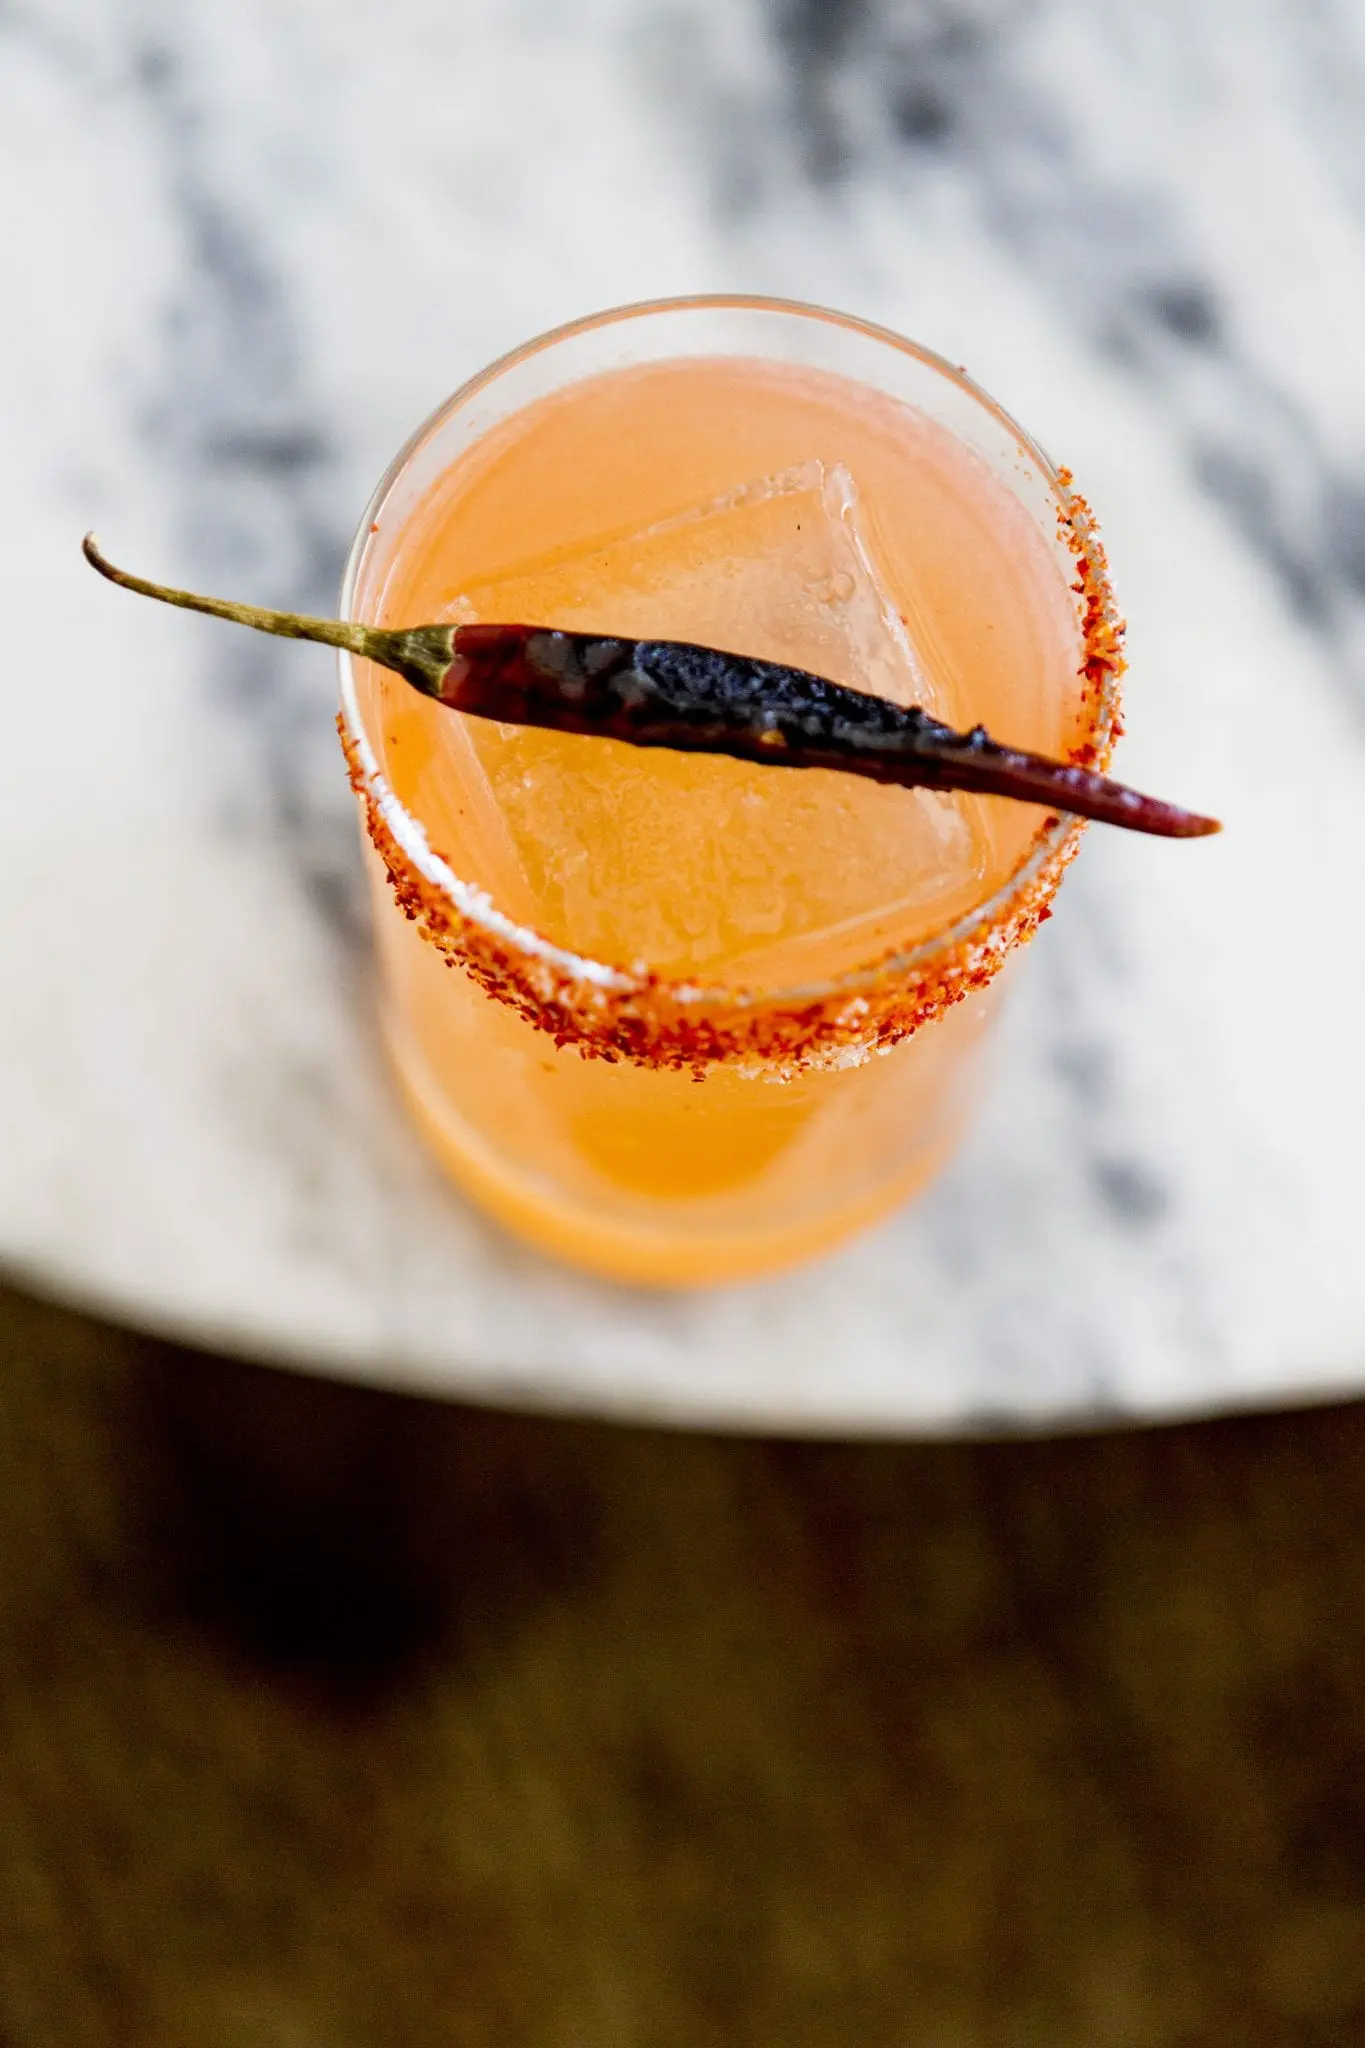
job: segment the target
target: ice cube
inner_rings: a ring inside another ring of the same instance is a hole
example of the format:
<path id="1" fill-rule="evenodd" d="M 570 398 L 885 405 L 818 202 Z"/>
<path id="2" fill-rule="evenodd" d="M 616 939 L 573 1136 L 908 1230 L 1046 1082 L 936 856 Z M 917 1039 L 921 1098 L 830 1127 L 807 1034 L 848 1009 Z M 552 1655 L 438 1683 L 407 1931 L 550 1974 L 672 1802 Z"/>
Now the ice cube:
<path id="1" fill-rule="evenodd" d="M 442 808 L 445 813 L 455 810 L 462 829 L 462 844 L 477 849 L 474 870 L 469 876 L 491 895 L 498 908 L 517 922 L 534 926 L 541 906 L 525 866 L 524 857 L 471 734 L 468 720 L 443 716 L 433 721 L 435 736 L 430 772 L 442 780 Z"/>
<path id="2" fill-rule="evenodd" d="M 664 969 L 748 980 L 829 973 L 899 941 L 906 917 L 928 924 L 966 908 L 986 853 L 972 801 L 879 787 L 844 776 L 772 768 L 472 723 L 469 738 L 516 855 L 519 901 L 528 889 L 540 927 L 578 950 Z M 814 670 L 840 682 L 952 717 L 952 677 L 927 631 L 911 632 L 882 575 L 854 479 L 844 467 L 811 460 L 622 534 L 518 564 L 495 580 L 465 589 L 448 617 L 520 620 L 627 637 L 686 638 Z"/>
<path id="3" fill-rule="evenodd" d="M 845 467 L 811 460 L 772 476 L 749 482 L 637 531 L 518 565 L 488 584 L 469 588 L 446 609 L 450 618 L 533 616 L 527 608 L 534 593 L 536 621 L 623 637 L 688 638 L 766 659 L 785 661 L 903 704 L 916 703 L 940 713 L 945 681 L 913 643 L 906 622 L 882 581 L 854 480 Z"/>

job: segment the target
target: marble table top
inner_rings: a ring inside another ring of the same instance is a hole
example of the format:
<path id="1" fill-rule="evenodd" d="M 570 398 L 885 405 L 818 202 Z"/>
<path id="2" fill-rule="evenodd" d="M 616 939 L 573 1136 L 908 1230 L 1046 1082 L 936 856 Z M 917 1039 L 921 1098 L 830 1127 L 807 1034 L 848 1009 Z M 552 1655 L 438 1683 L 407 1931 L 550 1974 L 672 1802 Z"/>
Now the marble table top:
<path id="1" fill-rule="evenodd" d="M 162 1331 L 324 1373 L 502 1402 L 748 1427 L 902 1433 L 1040 1426 L 1296 1401 L 1365 1387 L 1365 1102 L 1361 928 L 1365 756 L 1365 18 L 1350 0 L 843 0 L 391 0 L 380 16 L 357 0 L 0 0 L 0 363 L 6 743 L 0 751 L 0 1264 L 25 1281 Z M 918 1206 L 799 1278 L 674 1299 L 606 1288 L 545 1264 L 489 1227 L 446 1188 L 405 1126 L 376 1048 L 354 820 L 332 733 L 334 675 L 325 657 L 119 600 L 78 559 L 84 528 L 151 573 L 301 607 L 330 608 L 351 526 L 385 461 L 419 417 L 483 361 L 548 325 L 611 303 L 701 289 L 767 292 L 834 304 L 895 326 L 962 362 L 1076 472 L 1101 514 L 1132 637 L 1125 775 L 1224 815 L 1224 838 L 1191 850 L 1096 832 L 1017 980 L 983 1110 L 962 1154 Z"/>

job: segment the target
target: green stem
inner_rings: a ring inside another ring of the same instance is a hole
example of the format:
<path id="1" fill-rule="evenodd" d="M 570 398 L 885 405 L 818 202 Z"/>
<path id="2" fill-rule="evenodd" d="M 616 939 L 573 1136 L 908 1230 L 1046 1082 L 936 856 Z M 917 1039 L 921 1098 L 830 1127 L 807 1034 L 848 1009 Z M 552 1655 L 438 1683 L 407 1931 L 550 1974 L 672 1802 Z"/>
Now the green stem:
<path id="1" fill-rule="evenodd" d="M 82 544 L 87 561 L 105 578 L 116 585 L 167 604 L 238 623 L 263 633 L 333 646 L 397 671 L 427 695 L 439 695 L 441 683 L 452 659 L 454 627 L 436 627 L 396 631 L 241 604 L 156 583 L 116 567 L 103 555 L 93 533 L 87 533 Z"/>

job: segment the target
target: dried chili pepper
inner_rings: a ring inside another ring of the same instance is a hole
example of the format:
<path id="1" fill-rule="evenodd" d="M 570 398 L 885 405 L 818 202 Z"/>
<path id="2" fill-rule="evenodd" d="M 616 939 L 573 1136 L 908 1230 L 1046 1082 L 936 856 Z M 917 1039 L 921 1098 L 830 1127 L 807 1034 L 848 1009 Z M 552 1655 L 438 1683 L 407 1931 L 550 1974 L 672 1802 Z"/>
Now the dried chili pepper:
<path id="1" fill-rule="evenodd" d="M 620 639 L 519 624 L 451 624 L 385 629 L 240 605 L 156 584 L 115 568 L 88 534 L 83 544 L 87 559 L 105 578 L 140 594 L 277 635 L 340 647 L 398 673 L 417 690 L 453 710 L 506 723 L 622 740 L 638 746 L 718 753 L 767 765 L 835 770 L 890 784 L 1000 795 L 1159 836 L 1196 837 L 1219 831 L 1219 822 L 1147 796 L 1090 770 L 998 744 L 979 726 L 964 734 L 915 707 L 905 708 L 798 669 L 682 642 Z"/>

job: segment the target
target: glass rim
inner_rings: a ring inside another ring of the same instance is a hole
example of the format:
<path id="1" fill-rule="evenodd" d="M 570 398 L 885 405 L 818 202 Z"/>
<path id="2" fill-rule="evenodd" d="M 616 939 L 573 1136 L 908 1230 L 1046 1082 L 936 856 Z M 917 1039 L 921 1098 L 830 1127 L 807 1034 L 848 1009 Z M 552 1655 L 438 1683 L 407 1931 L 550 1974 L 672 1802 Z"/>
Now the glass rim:
<path id="1" fill-rule="evenodd" d="M 373 837 L 402 895 L 394 855 L 416 872 L 407 877 L 408 906 L 452 955 L 462 950 L 440 939 L 438 898 L 460 925 L 482 931 L 507 968 L 518 958 L 537 983 L 561 976 L 596 993 L 590 1007 L 600 1010 L 603 999 L 650 995 L 691 1012 L 789 1012 L 851 1004 L 889 983 L 935 982 L 935 970 L 964 955 L 972 956 L 965 981 L 979 987 L 1047 913 L 1047 905 L 1085 830 L 1086 821 L 1064 811 L 1047 814 L 1016 864 L 987 898 L 937 931 L 824 979 L 771 989 L 724 985 L 596 961 L 559 944 L 503 912 L 484 888 L 460 878 L 431 847 L 422 824 L 396 797 L 375 754 L 358 704 L 355 660 L 340 651 L 341 716 L 338 721 L 355 788 L 367 810 Z M 1122 633 L 1093 516 L 1070 479 L 1014 417 L 957 364 L 885 326 L 823 306 L 763 295 L 705 294 L 637 301 L 563 323 L 504 353 L 464 382 L 416 426 L 387 466 L 362 514 L 343 572 L 339 616 L 350 621 L 359 581 L 386 501 L 421 448 L 460 410 L 507 371 L 573 337 L 662 314 L 711 311 L 773 314 L 848 330 L 909 356 L 957 387 L 995 420 L 1037 468 L 1054 504 L 1060 533 L 1076 561 L 1085 635 L 1078 675 L 1095 687 L 1084 694 L 1089 714 L 1083 740 L 1070 758 L 1103 770 L 1119 728 Z"/>

